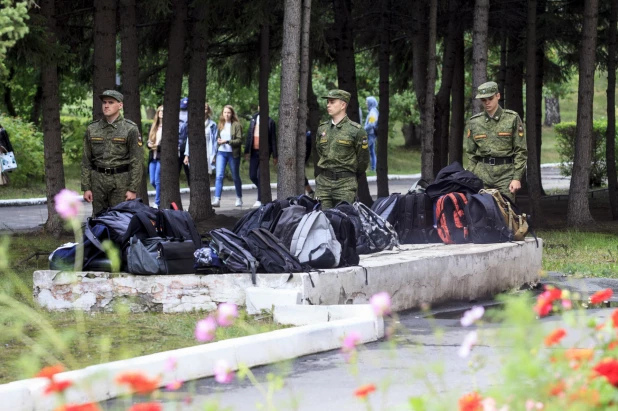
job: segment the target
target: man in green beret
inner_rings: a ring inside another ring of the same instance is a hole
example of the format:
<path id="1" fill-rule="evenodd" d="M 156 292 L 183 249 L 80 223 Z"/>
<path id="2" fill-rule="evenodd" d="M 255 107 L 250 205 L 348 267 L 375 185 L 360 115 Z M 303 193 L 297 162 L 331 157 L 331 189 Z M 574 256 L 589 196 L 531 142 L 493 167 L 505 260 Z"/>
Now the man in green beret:
<path id="1" fill-rule="evenodd" d="M 330 90 L 327 95 L 321 97 L 327 100 L 327 109 L 330 119 L 320 124 L 315 143 L 319 159 L 317 164 L 319 173 L 316 177 L 316 197 L 320 199 L 324 209 L 331 208 L 341 201 L 354 202 L 357 191 L 357 178 L 365 172 L 369 163 L 368 140 L 366 132 L 361 125 L 350 120 L 346 114 L 346 110 L 350 100 L 350 93 L 343 90 Z"/>
<path id="2" fill-rule="evenodd" d="M 468 169 L 482 179 L 485 188 L 496 188 L 505 196 L 514 201 L 516 193 L 521 187 L 521 181 L 525 172 L 527 160 L 527 147 L 523 124 L 518 114 L 514 111 L 502 108 L 499 104 L 500 96 L 497 83 L 493 82 L 487 82 L 478 87 L 476 98 L 481 100 L 484 106 L 484 111 L 471 117 L 466 128 L 466 150 L 469 160 Z"/>
<path id="3" fill-rule="evenodd" d="M 124 119 L 120 112 L 123 107 L 123 95 L 116 90 L 106 90 L 99 97 L 102 102 L 103 119 L 93 121 L 88 126 L 84 138 L 81 181 L 81 188 L 84 193 L 83 198 L 87 201 L 92 203 L 94 214 L 125 201 L 134 200 L 142 178 L 143 157 L 142 138 L 136 124 L 128 119 Z"/>

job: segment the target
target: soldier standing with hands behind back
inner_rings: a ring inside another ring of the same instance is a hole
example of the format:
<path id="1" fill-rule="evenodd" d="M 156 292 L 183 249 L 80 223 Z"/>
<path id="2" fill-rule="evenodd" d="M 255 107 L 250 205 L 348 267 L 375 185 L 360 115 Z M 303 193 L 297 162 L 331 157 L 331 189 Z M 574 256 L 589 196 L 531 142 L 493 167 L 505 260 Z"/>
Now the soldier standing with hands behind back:
<path id="1" fill-rule="evenodd" d="M 516 193 L 520 189 L 527 162 L 527 147 L 523 124 L 518 114 L 514 111 L 502 108 L 499 104 L 500 96 L 497 83 L 493 82 L 487 82 L 479 86 L 476 98 L 481 100 L 485 108 L 484 112 L 472 116 L 468 122 L 466 140 L 466 150 L 469 160 L 468 169 L 482 179 L 485 188 L 494 188 L 499 190 L 502 195 L 507 197 L 514 202 Z"/>
<path id="2" fill-rule="evenodd" d="M 351 96 L 349 92 L 342 90 L 330 90 L 327 95 L 322 97 L 327 99 L 327 110 L 331 119 L 320 124 L 315 143 L 319 159 L 317 165 L 320 172 L 316 177 L 316 197 L 321 200 L 323 208 L 331 208 L 341 201 L 354 202 L 357 191 L 357 178 L 366 170 L 369 163 L 368 141 L 367 134 L 360 124 L 352 121 L 347 117 L 346 110 Z"/>
<path id="3" fill-rule="evenodd" d="M 100 96 L 104 117 L 103 119 L 93 121 L 88 127 L 84 139 L 81 180 L 81 188 L 84 193 L 83 198 L 93 204 L 93 214 L 127 200 L 134 200 L 142 178 L 143 157 L 142 138 L 135 123 L 123 117 L 120 112 L 123 106 L 123 95 L 116 90 L 106 90 Z"/>

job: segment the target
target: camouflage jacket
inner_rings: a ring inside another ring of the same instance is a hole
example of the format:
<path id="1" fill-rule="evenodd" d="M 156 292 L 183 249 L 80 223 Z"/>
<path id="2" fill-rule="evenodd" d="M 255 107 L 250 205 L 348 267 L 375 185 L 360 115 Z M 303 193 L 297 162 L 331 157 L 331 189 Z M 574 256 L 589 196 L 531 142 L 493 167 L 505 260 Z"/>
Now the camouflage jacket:
<path id="1" fill-rule="evenodd" d="M 319 158 L 317 166 L 321 169 L 327 169 L 334 172 L 349 171 L 358 174 L 365 172 L 369 163 L 368 141 L 367 134 L 360 124 L 352 121 L 347 116 L 335 125 L 330 119 L 320 124 L 315 142 L 317 151 Z"/>
<path id="2" fill-rule="evenodd" d="M 469 161 L 468 169 L 473 172 L 477 162 L 482 161 L 482 158 L 497 157 L 512 157 L 514 166 L 512 179 L 521 181 L 525 171 L 527 160 L 527 148 L 524 128 L 522 121 L 516 112 L 499 106 L 492 118 L 484 111 L 470 118 L 466 130 L 466 150 Z"/>
<path id="3" fill-rule="evenodd" d="M 81 187 L 82 191 L 92 190 L 91 177 L 93 167 L 113 168 L 125 165 L 130 165 L 130 184 L 127 190 L 137 192 L 142 177 L 143 159 L 142 138 L 135 123 L 120 116 L 111 124 L 104 119 L 93 121 L 87 128 L 84 138 L 81 180 Z"/>

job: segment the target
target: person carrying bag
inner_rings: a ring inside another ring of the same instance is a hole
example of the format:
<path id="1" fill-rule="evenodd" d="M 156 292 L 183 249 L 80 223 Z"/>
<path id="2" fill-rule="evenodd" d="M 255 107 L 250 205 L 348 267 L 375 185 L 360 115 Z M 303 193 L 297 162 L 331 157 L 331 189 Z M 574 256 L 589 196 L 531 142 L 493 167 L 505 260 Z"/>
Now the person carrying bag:
<path id="1" fill-rule="evenodd" d="M 7 185 L 9 182 L 9 178 L 7 172 L 17 168 L 17 164 L 15 158 L 12 146 L 9 139 L 8 133 L 0 124 L 0 185 Z"/>

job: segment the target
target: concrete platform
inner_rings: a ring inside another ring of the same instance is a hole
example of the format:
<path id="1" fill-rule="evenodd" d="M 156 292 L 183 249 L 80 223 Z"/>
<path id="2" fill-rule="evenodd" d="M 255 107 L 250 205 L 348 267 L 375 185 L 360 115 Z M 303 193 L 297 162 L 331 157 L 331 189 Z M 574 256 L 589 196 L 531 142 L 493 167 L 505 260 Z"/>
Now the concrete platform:
<path id="1" fill-rule="evenodd" d="M 257 274 L 257 288 L 297 291 L 301 297 L 291 300 L 313 305 L 366 304 L 374 293 L 385 291 L 392 295 L 393 310 L 403 310 L 450 300 L 472 300 L 491 296 L 526 283 L 538 281 L 542 257 L 542 239 L 538 247 L 533 239 L 520 242 L 481 245 L 475 244 L 453 245 L 436 244 L 420 245 L 403 245 L 402 249 L 361 256 L 360 266 L 340 268 L 308 273 L 282 274 Z M 133 311 L 183 312 L 197 310 L 212 311 L 220 302 L 230 302 L 245 306 L 247 296 L 246 289 L 253 287 L 250 274 L 142 276 L 122 273 L 116 274 L 97 272 L 65 272 L 45 270 L 34 272 L 34 298 L 41 306 L 49 310 L 81 309 L 87 311 L 113 311 L 118 302 L 128 304 Z"/>

